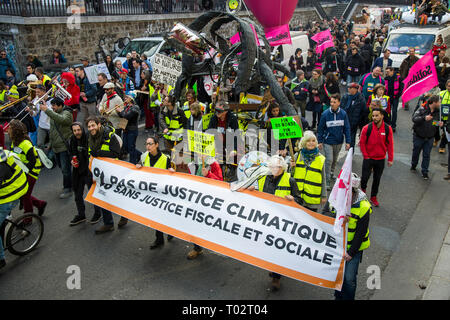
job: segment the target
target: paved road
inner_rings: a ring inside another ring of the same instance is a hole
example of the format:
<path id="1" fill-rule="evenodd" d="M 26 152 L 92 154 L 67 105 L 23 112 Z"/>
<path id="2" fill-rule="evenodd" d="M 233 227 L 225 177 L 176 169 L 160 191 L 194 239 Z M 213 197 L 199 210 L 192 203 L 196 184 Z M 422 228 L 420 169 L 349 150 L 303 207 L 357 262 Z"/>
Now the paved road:
<path id="1" fill-rule="evenodd" d="M 59 169 L 43 170 L 35 189 L 35 195 L 50 202 L 44 215 L 45 231 L 43 240 L 35 251 L 24 257 L 17 257 L 6 252 L 7 266 L 0 271 L 0 300 L 7 299 L 262 299 L 325 299 L 333 299 L 333 291 L 317 287 L 291 279 L 282 278 L 282 291 L 274 293 L 269 291 L 270 280 L 266 271 L 206 250 L 204 255 L 194 261 L 188 261 L 185 256 L 190 249 L 190 244 L 176 238 L 161 249 L 150 251 L 149 246 L 154 239 L 154 230 L 132 222 L 122 229 L 103 235 L 95 235 L 94 230 L 98 225 L 83 224 L 73 227 L 68 226 L 76 211 L 73 197 L 63 200 L 58 199 L 62 186 L 62 177 Z M 365 252 L 359 271 L 357 299 L 370 299 L 377 290 L 369 290 L 366 285 L 368 275 L 367 268 L 372 265 L 380 266 L 382 277 L 393 256 L 397 257 L 403 233 L 408 226 L 412 215 L 422 203 L 431 212 L 442 211 L 442 202 L 433 200 L 437 197 L 435 190 L 429 191 L 436 181 L 442 179 L 447 170 L 439 165 L 446 160 L 446 155 L 438 155 L 437 148 L 433 149 L 430 181 L 423 181 L 420 175 L 409 173 L 409 161 L 412 148 L 411 123 L 410 118 L 412 111 L 399 110 L 399 127 L 394 136 L 396 159 L 393 167 L 385 169 L 380 189 L 379 200 L 382 206 L 375 208 L 371 218 L 370 227 L 372 246 Z M 66 282 L 69 275 L 66 271 L 72 264 L 81 268 L 81 290 L 67 290 Z M 362 156 L 356 151 L 353 165 L 356 172 L 361 173 Z M 138 146 L 143 146 L 144 138 L 143 132 L 138 139 Z M 86 214 L 90 217 L 93 211 L 90 203 Z M 426 197 L 427 203 L 421 202 Z M 115 223 L 120 218 L 115 216 Z M 406 256 L 404 263 L 409 263 Z"/>

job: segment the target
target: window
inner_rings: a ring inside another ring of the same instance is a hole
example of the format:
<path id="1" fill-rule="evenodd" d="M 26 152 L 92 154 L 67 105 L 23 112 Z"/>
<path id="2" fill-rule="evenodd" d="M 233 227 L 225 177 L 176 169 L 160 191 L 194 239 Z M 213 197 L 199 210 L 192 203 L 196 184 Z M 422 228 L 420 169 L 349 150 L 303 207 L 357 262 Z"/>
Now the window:
<path id="1" fill-rule="evenodd" d="M 431 34 L 391 34 L 386 44 L 386 48 L 390 50 L 392 54 L 407 54 L 410 46 L 416 48 L 416 53 L 422 55 L 426 54 L 427 52 L 431 50 L 433 45 L 435 41 L 435 35 Z"/>
<path id="2" fill-rule="evenodd" d="M 163 40 L 149 40 L 147 41 L 132 41 L 124 48 L 119 56 L 124 57 L 125 57 L 127 53 L 132 53 L 130 52 L 135 51 L 139 54 L 143 54 L 145 52 L 147 55 L 149 57 L 154 54 L 157 48 L 162 41 Z"/>

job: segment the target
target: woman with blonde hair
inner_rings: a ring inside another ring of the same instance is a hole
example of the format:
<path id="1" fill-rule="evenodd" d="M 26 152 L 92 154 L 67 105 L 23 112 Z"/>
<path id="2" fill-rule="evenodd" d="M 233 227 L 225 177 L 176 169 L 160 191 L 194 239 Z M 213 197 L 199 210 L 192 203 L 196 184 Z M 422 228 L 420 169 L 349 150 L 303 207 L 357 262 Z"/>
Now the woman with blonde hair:
<path id="1" fill-rule="evenodd" d="M 326 203 L 327 197 L 327 191 L 325 171 L 325 156 L 319 153 L 318 144 L 318 140 L 312 131 L 305 131 L 303 136 L 299 144 L 299 151 L 295 156 L 296 161 L 291 160 L 291 173 L 296 181 L 303 202 L 303 206 L 313 211 L 317 212 L 320 205 Z"/>

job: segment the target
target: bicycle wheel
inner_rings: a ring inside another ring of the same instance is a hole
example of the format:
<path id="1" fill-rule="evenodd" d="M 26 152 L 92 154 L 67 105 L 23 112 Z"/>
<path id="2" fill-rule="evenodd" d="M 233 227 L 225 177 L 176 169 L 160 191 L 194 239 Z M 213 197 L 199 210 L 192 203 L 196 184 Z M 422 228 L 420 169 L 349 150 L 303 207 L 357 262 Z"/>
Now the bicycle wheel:
<path id="1" fill-rule="evenodd" d="M 44 230 L 44 226 L 41 218 L 36 214 L 29 213 L 16 218 L 13 222 L 7 233 L 6 238 L 6 245 L 11 253 L 17 255 L 21 256 L 25 255 L 34 249 L 39 243 L 43 235 Z"/>

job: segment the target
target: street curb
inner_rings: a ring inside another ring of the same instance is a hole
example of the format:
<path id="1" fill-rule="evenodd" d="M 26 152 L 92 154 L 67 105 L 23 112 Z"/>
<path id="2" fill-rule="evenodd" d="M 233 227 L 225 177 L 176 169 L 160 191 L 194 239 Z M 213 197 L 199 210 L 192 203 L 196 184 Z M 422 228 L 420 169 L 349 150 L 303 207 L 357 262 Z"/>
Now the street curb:
<path id="1" fill-rule="evenodd" d="M 450 271 L 449 267 L 450 263 L 450 228 L 446 236 L 438 257 L 436 264 L 434 268 L 426 289 L 422 298 L 422 300 L 450 300 Z"/>

